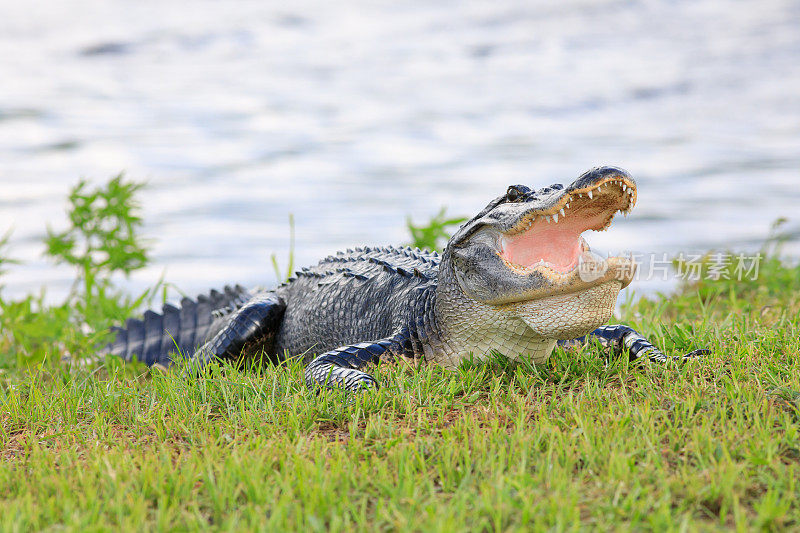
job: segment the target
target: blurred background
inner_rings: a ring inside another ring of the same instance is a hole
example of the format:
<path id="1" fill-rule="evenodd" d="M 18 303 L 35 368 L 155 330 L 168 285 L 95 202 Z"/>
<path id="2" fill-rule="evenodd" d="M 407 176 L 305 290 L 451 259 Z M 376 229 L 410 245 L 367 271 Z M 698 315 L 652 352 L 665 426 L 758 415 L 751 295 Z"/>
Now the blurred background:
<path id="1" fill-rule="evenodd" d="M 146 236 L 152 239 L 153 263 L 126 282 L 132 291 L 151 285 L 162 275 L 189 294 L 232 282 L 269 285 L 276 281 L 269 257 L 274 252 L 284 265 L 289 245 L 289 213 L 296 220 L 296 265 L 309 264 L 334 251 L 357 244 L 407 243 L 406 215 L 421 224 L 445 205 L 450 215 L 472 215 L 514 182 L 538 187 L 571 180 L 590 167 L 610 163 L 630 170 L 640 184 L 638 208 L 606 232 L 586 237 L 600 251 L 628 250 L 671 254 L 715 248 L 758 250 L 778 216 L 788 217 L 786 254 L 800 256 L 800 45 L 800 1 L 778 0 L 751 2 L 721 0 L 556 2 L 532 0 L 378 2 L 121 0 L 25 2 L 0 1 L 0 234 L 13 227 L 9 254 L 23 261 L 3 278 L 5 295 L 22 295 L 44 286 L 55 297 L 67 292 L 73 273 L 42 258 L 45 227 L 65 228 L 66 193 L 82 177 L 101 183 L 120 172 L 149 184 L 142 194 Z M 631 287 L 640 294 L 669 289 L 670 281 L 640 280 Z"/>

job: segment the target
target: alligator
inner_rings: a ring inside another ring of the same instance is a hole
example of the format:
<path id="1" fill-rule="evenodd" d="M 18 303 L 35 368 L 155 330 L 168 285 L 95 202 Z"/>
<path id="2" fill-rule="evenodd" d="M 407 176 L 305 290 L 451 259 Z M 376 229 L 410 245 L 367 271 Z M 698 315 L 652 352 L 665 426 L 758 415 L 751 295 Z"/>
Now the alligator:
<path id="1" fill-rule="evenodd" d="M 616 213 L 629 213 L 637 199 L 637 186 L 630 174 L 617 167 L 597 167 L 582 174 L 568 186 L 557 184 L 538 189 L 514 184 L 454 233 L 442 254 L 405 247 L 360 247 L 326 257 L 315 266 L 304 268 L 273 290 L 249 290 L 239 285 L 192 300 L 184 297 L 179 307 L 167 304 L 160 313 L 147 311 L 142 319 L 129 319 L 124 328 L 115 328 L 117 339 L 100 352 L 165 366 L 179 359 L 188 359 L 187 367 L 199 370 L 215 360 L 244 361 L 259 355 L 278 365 L 290 357 L 303 357 L 305 382 L 310 389 L 331 388 L 359 391 L 379 386 L 364 367 L 381 362 L 406 359 L 431 361 L 453 369 L 469 358 L 483 359 L 494 351 L 510 359 L 527 357 L 538 363 L 546 360 L 557 344 L 570 348 L 594 340 L 620 354 L 627 352 L 631 359 L 663 362 L 671 359 L 631 327 L 620 324 L 602 326 L 611 318 L 619 291 L 631 283 L 636 269 L 631 257 L 601 257 L 593 253 L 581 233 L 608 229 Z M 677 359 L 703 354 L 706 350 L 696 350 Z"/>

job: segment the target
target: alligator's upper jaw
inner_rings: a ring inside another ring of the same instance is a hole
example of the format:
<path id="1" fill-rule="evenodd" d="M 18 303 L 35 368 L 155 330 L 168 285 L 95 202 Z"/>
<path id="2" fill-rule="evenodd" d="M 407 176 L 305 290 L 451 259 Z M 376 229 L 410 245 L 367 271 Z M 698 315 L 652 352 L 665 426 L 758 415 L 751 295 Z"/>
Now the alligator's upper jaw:
<path id="1" fill-rule="evenodd" d="M 636 186 L 632 179 L 620 173 L 614 173 L 589 182 L 576 182 L 547 204 L 524 211 L 511 229 L 503 233 L 500 239 L 500 255 L 509 266 L 522 275 L 542 270 L 550 277 L 554 274 L 568 274 L 578 267 L 582 254 L 589 251 L 589 247 L 580 235 L 587 230 L 606 230 L 617 212 L 629 213 L 636 201 Z"/>

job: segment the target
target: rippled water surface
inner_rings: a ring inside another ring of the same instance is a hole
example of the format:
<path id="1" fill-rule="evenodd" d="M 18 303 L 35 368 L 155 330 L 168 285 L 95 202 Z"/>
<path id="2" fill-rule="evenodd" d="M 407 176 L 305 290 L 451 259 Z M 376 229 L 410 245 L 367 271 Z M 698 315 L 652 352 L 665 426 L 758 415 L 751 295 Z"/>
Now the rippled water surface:
<path id="1" fill-rule="evenodd" d="M 611 231 L 586 236 L 597 249 L 670 252 L 722 247 L 756 250 L 777 216 L 798 217 L 800 197 L 800 5 L 797 1 L 575 2 L 523 1 L 463 2 L 338 2 L 94 1 L 24 3 L 1 0 L 0 5 L 0 230 L 14 226 L 11 253 L 26 262 L 5 276 L 6 293 L 20 295 L 45 285 L 53 296 L 67 290 L 71 273 L 41 260 L 43 229 L 64 226 L 64 195 L 80 176 L 100 181 L 121 171 L 150 183 L 143 196 L 147 235 L 153 239 L 153 265 L 130 280 L 131 289 L 149 285 L 162 274 L 189 294 L 228 282 L 274 283 L 269 254 L 287 255 L 289 212 L 297 220 L 297 264 L 312 263 L 325 254 L 356 244 L 398 243 L 406 240 L 405 215 L 422 221 L 446 204 L 452 214 L 472 214 L 514 182 L 538 186 L 568 181 L 595 164 L 619 164 L 634 174 L 641 188 L 635 214 L 617 221 Z M 635 290 L 644 293 L 664 286 L 660 281 L 639 281 Z M 796 240 L 785 251 L 800 256 Z"/>

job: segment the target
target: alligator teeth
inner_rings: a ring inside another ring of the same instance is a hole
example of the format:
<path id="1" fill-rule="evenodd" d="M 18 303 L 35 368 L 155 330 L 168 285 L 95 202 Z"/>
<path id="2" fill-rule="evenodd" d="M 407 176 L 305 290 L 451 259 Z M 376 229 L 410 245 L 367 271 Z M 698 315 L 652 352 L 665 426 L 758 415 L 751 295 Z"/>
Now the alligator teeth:
<path id="1" fill-rule="evenodd" d="M 592 200 L 593 194 L 592 190 L 588 190 L 590 191 L 587 191 L 587 194 L 590 200 L 591 198 Z"/>
<path id="2" fill-rule="evenodd" d="M 560 211 L 559 211 L 562 217 L 565 216 L 565 208 L 561 208 Z"/>
<path id="3" fill-rule="evenodd" d="M 553 219 L 557 224 L 558 220 L 558 213 L 556 213 L 552 215 Z"/>

